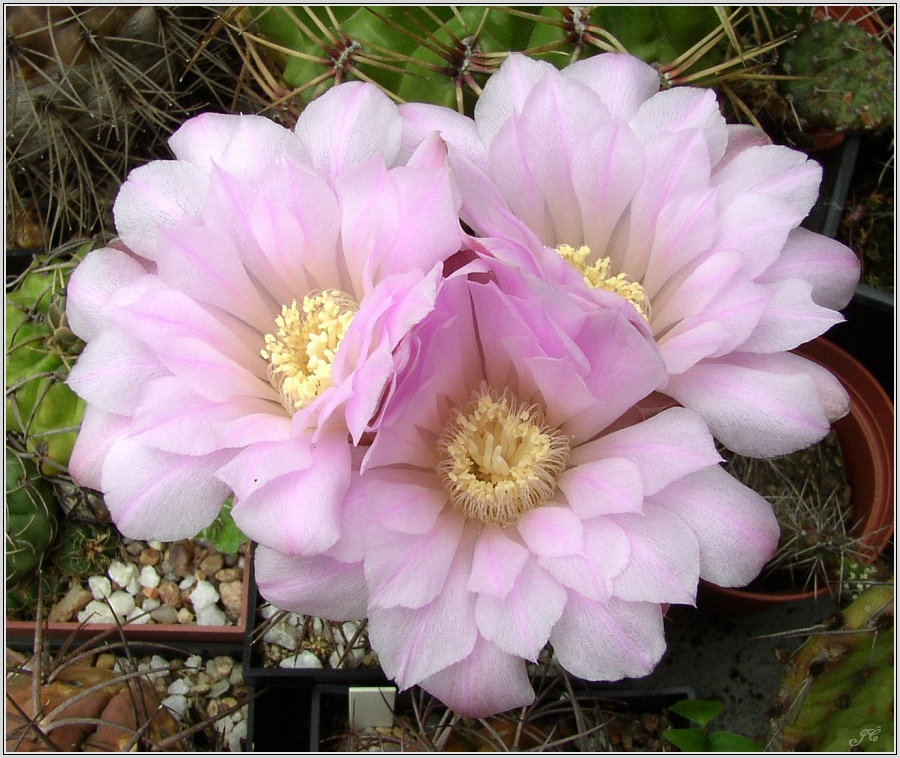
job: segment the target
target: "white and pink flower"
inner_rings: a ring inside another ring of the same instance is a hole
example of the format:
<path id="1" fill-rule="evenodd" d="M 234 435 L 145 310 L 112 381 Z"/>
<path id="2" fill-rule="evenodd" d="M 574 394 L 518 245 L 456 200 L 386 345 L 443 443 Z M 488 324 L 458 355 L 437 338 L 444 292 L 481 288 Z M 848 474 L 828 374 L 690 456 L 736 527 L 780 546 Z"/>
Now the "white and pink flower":
<path id="1" fill-rule="evenodd" d="M 662 618 L 665 603 L 694 603 L 699 577 L 730 587 L 750 582 L 775 550 L 779 530 L 769 503 L 725 473 L 703 418 L 689 409 L 673 408 L 643 421 L 632 406 L 666 381 L 665 366 L 651 338 L 633 323 L 641 318 L 630 304 L 586 310 L 547 282 L 496 262 L 493 277 L 461 277 L 445 282 L 434 310 L 410 332 L 412 359 L 400 377 L 351 491 L 363 518 L 347 531 L 344 558 L 296 558 L 258 551 L 257 577 L 262 593 L 279 606 L 341 619 L 360 613 L 365 596 L 370 639 L 384 669 L 403 689 L 417 683 L 461 714 L 480 716 L 528 704 L 535 697 L 525 670 L 549 640 L 560 664 L 576 676 L 597 681 L 650 674 L 665 649 Z M 321 587 L 332 584 L 342 589 L 325 598 Z"/>
<path id="2" fill-rule="evenodd" d="M 263 117 L 204 114 L 185 123 L 169 140 L 176 160 L 155 161 L 130 173 L 113 208 L 122 245 L 91 252 L 73 274 L 68 294 L 68 316 L 73 329 L 87 344 L 68 381 L 89 406 L 71 463 L 73 477 L 103 492 L 114 520 L 126 536 L 162 539 L 189 538 L 214 519 L 230 490 L 235 493 L 234 519 L 250 537 L 287 554 L 319 554 L 338 541 L 344 499 L 352 474 L 351 449 L 360 442 L 404 358 L 398 350 L 408 329 L 430 311 L 443 279 L 443 264 L 463 243 L 444 145 L 435 139 L 399 165 L 401 125 L 396 106 L 372 85 L 351 82 L 328 93 L 305 109 L 293 133 Z"/>
<path id="3" fill-rule="evenodd" d="M 704 416 L 716 436 L 736 452 L 757 456 L 780 455 L 817 442 L 849 407 L 848 396 L 835 378 L 814 363 L 789 352 L 843 319 L 838 312 L 850 299 L 859 274 L 857 257 L 842 244 L 799 227 L 817 197 L 821 168 L 798 151 L 772 144 L 759 129 L 725 125 L 712 90 L 684 87 L 661 91 L 658 72 L 634 57 L 610 52 L 575 63 L 560 71 L 547 63 L 512 54 L 486 86 L 471 120 L 448 109 L 422 104 L 401 105 L 406 152 L 437 131 L 450 147 L 450 160 L 462 194 L 462 218 L 480 236 L 497 238 L 493 253 L 535 272 L 584 300 L 591 288 L 606 288 L 626 296 L 646 315 L 666 364 L 668 379 L 663 392 Z"/>

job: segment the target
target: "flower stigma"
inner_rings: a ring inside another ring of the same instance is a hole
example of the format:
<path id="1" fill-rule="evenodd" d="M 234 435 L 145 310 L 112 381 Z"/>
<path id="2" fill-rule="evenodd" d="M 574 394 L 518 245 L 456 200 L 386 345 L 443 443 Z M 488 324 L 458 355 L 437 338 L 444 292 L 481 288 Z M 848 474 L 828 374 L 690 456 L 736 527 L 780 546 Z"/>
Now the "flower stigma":
<path id="1" fill-rule="evenodd" d="M 638 312 L 648 321 L 650 316 L 650 303 L 645 291 L 641 284 L 633 281 L 627 274 L 623 273 L 610 277 L 611 260 L 607 257 L 601 257 L 592 264 L 585 263 L 591 251 L 588 246 L 583 245 L 576 249 L 569 245 L 561 245 L 556 248 L 556 252 L 567 262 L 581 274 L 586 284 L 594 289 L 601 288 L 619 295 L 632 303 Z"/>
<path id="2" fill-rule="evenodd" d="M 273 387 L 280 393 L 282 405 L 291 414 L 304 407 L 331 386 L 332 365 L 338 348 L 358 309 L 358 304 L 346 293 L 334 289 L 313 292 L 304 297 L 300 305 L 295 299 L 290 306 L 282 306 L 281 315 L 276 318 L 277 332 L 265 335 L 265 346 L 260 355 L 268 362 L 268 378 Z"/>
<path id="3" fill-rule="evenodd" d="M 485 524 L 510 525 L 526 512 L 543 504 L 555 493 L 558 479 L 565 467 L 570 451 L 569 438 L 559 430 L 548 427 L 541 410 L 536 405 L 522 406 L 507 388 L 498 395 L 483 383 L 465 407 L 454 409 L 452 418 L 438 441 L 439 461 L 437 469 L 450 493 L 452 503 L 468 517 Z"/>

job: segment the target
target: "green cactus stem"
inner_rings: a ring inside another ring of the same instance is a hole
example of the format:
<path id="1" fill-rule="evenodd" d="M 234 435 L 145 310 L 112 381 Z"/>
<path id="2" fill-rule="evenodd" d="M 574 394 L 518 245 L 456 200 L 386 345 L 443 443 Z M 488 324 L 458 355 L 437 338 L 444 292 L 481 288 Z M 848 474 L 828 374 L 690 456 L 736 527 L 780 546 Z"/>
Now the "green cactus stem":
<path id="1" fill-rule="evenodd" d="M 117 536 L 110 526 L 94 522 L 67 520 L 61 524 L 60 537 L 54 555 L 54 562 L 59 571 L 66 576 L 74 578 L 81 578 L 105 573 L 111 561 L 117 554 Z"/>
<path id="2" fill-rule="evenodd" d="M 7 445 L 6 450 L 6 574 L 7 590 L 32 573 L 39 565 L 47 547 L 55 537 L 57 506 L 52 484 L 41 476 L 33 462 Z"/>
<path id="3" fill-rule="evenodd" d="M 773 745 L 781 751 L 894 751 L 894 589 L 892 583 L 869 588 L 839 615 L 830 629 L 810 637 L 787 664 L 774 711 L 782 715 L 777 723 Z"/>
<path id="4" fill-rule="evenodd" d="M 783 48 L 781 63 L 784 73 L 794 78 L 780 82 L 780 90 L 792 105 L 798 117 L 814 129 L 850 132 L 883 133 L 892 131 L 894 123 L 893 75 L 894 67 L 893 56 L 882 42 L 854 24 L 827 19 L 808 21 L 800 26 L 796 38 Z"/>

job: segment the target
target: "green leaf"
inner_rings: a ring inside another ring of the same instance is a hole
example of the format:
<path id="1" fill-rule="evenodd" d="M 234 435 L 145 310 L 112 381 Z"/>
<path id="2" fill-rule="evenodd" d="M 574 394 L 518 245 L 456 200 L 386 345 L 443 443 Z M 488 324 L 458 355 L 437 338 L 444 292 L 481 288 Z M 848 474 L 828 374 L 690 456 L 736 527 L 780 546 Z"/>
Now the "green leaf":
<path id="1" fill-rule="evenodd" d="M 684 717 L 704 727 L 722 711 L 723 706 L 722 702 L 710 700 L 698 700 L 686 699 L 677 702 L 670 706 L 668 710 Z"/>
<path id="2" fill-rule="evenodd" d="M 709 735 L 703 729 L 695 728 L 674 728 L 670 727 L 663 731 L 662 736 L 677 747 L 683 752 L 709 752 L 711 748 Z"/>
<path id="3" fill-rule="evenodd" d="M 727 731 L 717 731 L 709 735 L 710 750 L 717 752 L 762 752 L 763 748 L 758 745 L 747 737 Z"/>

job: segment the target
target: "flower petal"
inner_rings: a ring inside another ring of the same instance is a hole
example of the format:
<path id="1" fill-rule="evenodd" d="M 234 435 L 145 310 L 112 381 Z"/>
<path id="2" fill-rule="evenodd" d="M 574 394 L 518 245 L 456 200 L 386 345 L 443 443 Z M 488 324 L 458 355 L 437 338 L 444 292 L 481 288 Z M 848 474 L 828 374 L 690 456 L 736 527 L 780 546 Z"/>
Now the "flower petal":
<path id="1" fill-rule="evenodd" d="M 475 616 L 480 634 L 505 652 L 535 662 L 545 644 L 566 603 L 567 593 L 557 580 L 532 560 L 527 563 L 517 578 L 511 591 L 502 599 L 488 594 L 480 594 L 475 608 Z"/>
<path id="2" fill-rule="evenodd" d="M 112 444 L 103 464 L 101 483 L 105 502 L 120 532 L 127 537 L 168 541 L 192 538 L 216 518 L 228 494 L 228 488 L 214 478 L 215 472 L 234 455 L 233 451 L 220 451 L 207 456 L 182 456 L 153 449 L 124 437 Z"/>
<path id="3" fill-rule="evenodd" d="M 199 218 L 208 187 L 209 177 L 194 165 L 179 161 L 154 161 L 133 169 L 120 189 L 115 201 L 113 211 L 116 228 L 123 242 L 134 252 L 152 261 L 156 261 L 159 230 L 194 221 Z"/>
<path id="4" fill-rule="evenodd" d="M 647 502 L 642 514 L 623 514 L 610 517 L 627 533 L 631 547 L 628 565 L 613 581 L 613 593 L 622 600 L 662 603 L 674 603 L 695 604 L 700 565 L 698 541 L 692 531 L 670 513 Z"/>
<path id="5" fill-rule="evenodd" d="M 660 660 L 665 650 L 661 607 L 657 604 L 630 602 L 614 598 L 602 603 L 593 601 L 574 592 L 570 592 L 564 612 L 552 632 L 550 640 L 560 664 L 574 676 L 593 681 L 617 681 L 626 677 L 637 678 L 648 675 Z"/>
<path id="6" fill-rule="evenodd" d="M 426 678 L 421 683 L 422 688 L 438 698 L 455 712 L 473 718 L 479 718 L 528 705 L 534 701 L 534 694 L 523 660 L 503 652 L 496 646 L 479 637 L 473 649 L 465 658 Z M 485 682 L 491 682 L 487 688 Z"/>
<path id="7" fill-rule="evenodd" d="M 256 581 L 262 596 L 278 608 L 334 621 L 356 620 L 365 617 L 367 592 L 361 561 L 356 563 L 344 563 L 321 555 L 308 557 L 288 556 L 259 545 L 254 552 L 254 568 Z"/>
<path id="8" fill-rule="evenodd" d="M 507 596 L 528 560 L 529 552 L 522 544 L 511 538 L 507 531 L 495 525 L 485 525 L 480 534 L 473 555 L 472 570 L 467 587 L 471 592 L 489 595 L 501 599 Z"/>
<path id="9" fill-rule="evenodd" d="M 599 97 L 614 118 L 628 120 L 634 116 L 644 102 L 648 100 L 659 91 L 660 79 L 658 71 L 632 55 L 614 53 L 604 53 L 574 62 L 561 71 L 564 76 L 580 81 L 592 89 Z"/>
<path id="10" fill-rule="evenodd" d="M 315 170 L 333 186 L 338 177 L 376 157 L 390 165 L 399 151 L 401 135 L 401 120 L 396 105 L 374 85 L 361 82 L 347 82 L 343 86 L 332 88 L 306 106 L 297 121 L 295 132 L 301 143 L 306 158 Z"/>
<path id="11" fill-rule="evenodd" d="M 643 501 L 644 486 L 639 467 L 632 461 L 623 457 L 606 457 L 586 460 L 578 465 L 570 465 L 560 478 L 558 484 L 573 511 L 582 519 L 614 513 L 639 512 Z"/>
<path id="12" fill-rule="evenodd" d="M 677 516 L 694 532 L 700 547 L 700 577 L 722 586 L 743 586 L 752 581 L 775 552 L 780 534 L 778 523 L 771 506 L 763 497 L 739 482 L 717 465 L 674 482 L 653 497 L 653 502 Z"/>
<path id="13" fill-rule="evenodd" d="M 128 433 L 131 417 L 108 413 L 95 405 L 87 404 L 81 424 L 68 465 L 69 473 L 79 485 L 100 491 L 101 487 L 101 474 L 103 464 L 111 446 Z"/>
<path id="14" fill-rule="evenodd" d="M 665 392 L 686 407 L 700 412 L 706 420 L 713 435 L 735 452 L 756 457 L 782 455 L 813 444 L 824 437 L 830 427 L 830 415 L 849 405 L 846 394 L 833 378 L 828 382 L 824 370 L 797 356 L 787 353 L 768 355 L 741 354 L 733 353 L 726 358 L 702 361 L 684 373 L 671 377 Z"/>
<path id="15" fill-rule="evenodd" d="M 557 506 L 542 506 L 529 511 L 519 518 L 516 524 L 519 533 L 529 549 L 537 555 L 548 557 L 560 557 L 580 554 L 583 548 L 581 520 L 569 508 Z"/>

